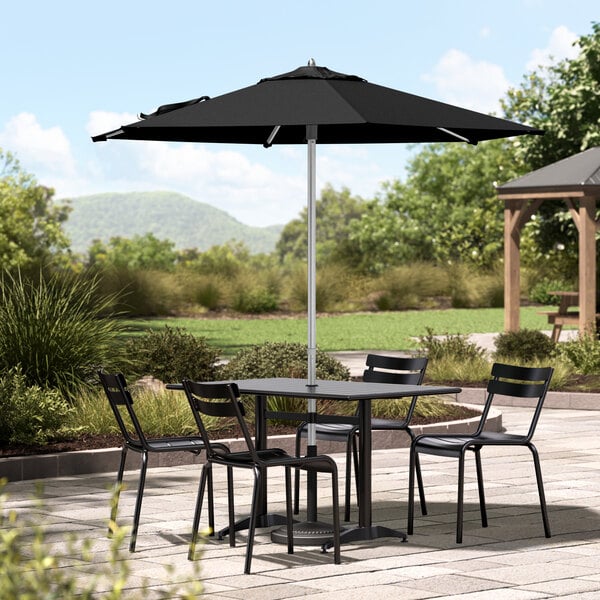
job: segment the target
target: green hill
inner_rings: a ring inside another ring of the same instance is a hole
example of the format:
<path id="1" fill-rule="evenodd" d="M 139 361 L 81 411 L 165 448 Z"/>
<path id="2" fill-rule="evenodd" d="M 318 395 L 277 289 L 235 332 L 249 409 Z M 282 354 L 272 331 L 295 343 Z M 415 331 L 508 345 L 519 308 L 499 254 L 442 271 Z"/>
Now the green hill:
<path id="1" fill-rule="evenodd" d="M 214 245 L 220 245 L 232 240 L 244 242 L 252 253 L 269 252 L 273 250 L 283 226 L 255 227 L 242 224 L 226 212 L 178 193 L 157 191 L 153 192 L 109 193 L 77 197 L 65 201 L 73 207 L 64 228 L 70 238 L 73 251 L 79 253 L 85 252 L 94 238 L 106 241 L 115 236 L 130 237 L 151 233 L 160 239 L 171 239 L 178 249 L 195 248 L 204 251 Z"/>

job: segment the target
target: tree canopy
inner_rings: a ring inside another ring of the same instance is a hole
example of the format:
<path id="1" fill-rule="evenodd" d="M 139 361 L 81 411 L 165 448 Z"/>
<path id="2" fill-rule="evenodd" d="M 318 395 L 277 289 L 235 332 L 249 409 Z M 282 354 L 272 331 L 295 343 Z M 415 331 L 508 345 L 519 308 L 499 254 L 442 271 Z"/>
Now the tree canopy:
<path id="1" fill-rule="evenodd" d="M 61 255 L 68 247 L 69 243 L 62 227 L 68 215 L 69 207 L 53 205 L 54 190 L 39 185 L 33 176 L 25 172 L 11 153 L 5 153 L 0 148 L 0 265 L 4 268 L 29 268 L 36 264 L 41 265 Z"/>

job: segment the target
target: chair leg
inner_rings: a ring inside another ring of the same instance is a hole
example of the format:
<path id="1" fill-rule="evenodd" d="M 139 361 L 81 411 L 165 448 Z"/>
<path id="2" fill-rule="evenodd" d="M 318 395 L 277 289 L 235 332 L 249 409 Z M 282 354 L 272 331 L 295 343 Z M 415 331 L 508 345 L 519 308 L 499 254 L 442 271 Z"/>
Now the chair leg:
<path id="1" fill-rule="evenodd" d="M 205 463 L 202 469 L 198 490 L 195 510 L 192 528 L 192 532 L 191 541 L 188 552 L 188 560 L 194 560 L 195 556 L 199 524 L 202 507 L 202 504 L 208 473 L 212 468 L 210 463 Z"/>
<path id="2" fill-rule="evenodd" d="M 129 548 L 130 552 L 135 552 L 136 543 L 143 496 L 147 467 L 148 457 L 147 452 L 141 452 L 142 460 L 138 490 L 134 512 L 134 519 Z"/>
<path id="3" fill-rule="evenodd" d="M 229 525 L 229 529 L 230 547 L 235 547 L 236 543 L 235 516 L 234 500 L 233 477 L 233 467 L 227 467 L 227 475 L 228 497 L 228 507 Z"/>
<path id="4" fill-rule="evenodd" d="M 247 546 L 244 573 L 249 575 L 251 566 L 253 547 L 256 525 L 258 506 L 259 492 L 262 476 L 259 468 L 256 467 L 253 469 L 254 473 L 254 483 L 250 516 L 249 520 Z"/>
<path id="5" fill-rule="evenodd" d="M 414 443 L 412 443 L 410 451 L 409 472 L 408 495 L 408 508 L 407 529 L 407 533 L 412 536 L 413 533 L 414 511 L 414 490 L 415 468 L 417 453 Z"/>
<path id="6" fill-rule="evenodd" d="M 465 461 L 464 450 L 459 456 L 458 479 L 457 515 L 456 543 L 458 544 L 462 543 L 463 527 L 464 499 L 464 465 Z"/>
<path id="7" fill-rule="evenodd" d="M 533 456 L 534 463 L 537 483 L 543 522 L 545 537 L 550 539 L 551 534 L 545 496 L 539 456 L 536 448 L 533 444 L 529 444 L 528 446 Z"/>
<path id="8" fill-rule="evenodd" d="M 419 493 L 421 512 L 423 516 L 427 515 L 427 509 L 423 481 L 421 471 L 419 458 L 418 453 L 415 457 L 415 465 L 416 475 Z"/>
<path id="9" fill-rule="evenodd" d="M 285 482 L 286 504 L 286 521 L 287 543 L 287 548 L 288 554 L 294 554 L 293 523 L 292 504 L 291 481 L 291 467 L 287 466 L 285 468 Z"/>
<path id="10" fill-rule="evenodd" d="M 332 494 L 333 516 L 334 542 L 334 564 L 341 564 L 340 537 L 339 503 L 338 482 L 337 471 L 332 471 Z"/>
<path id="11" fill-rule="evenodd" d="M 300 483 L 300 469 L 295 468 L 294 491 L 294 514 L 299 514 L 299 505 Z M 301 435 L 297 430 L 296 434 L 295 445 L 295 456 L 300 457 Z"/>
<path id="12" fill-rule="evenodd" d="M 210 535 L 213 536 L 215 528 L 214 509 L 214 499 L 213 476 L 213 472 L 211 468 L 207 474 L 208 499 L 209 519 L 209 523 Z"/>
<path id="13" fill-rule="evenodd" d="M 120 463 L 117 475 L 117 480 L 115 485 L 113 497 L 111 500 L 111 513 L 110 517 L 111 523 L 116 522 L 118 507 L 122 485 L 124 469 L 128 450 L 127 446 L 123 445 L 122 449 Z M 109 525 L 108 536 L 112 537 L 112 530 Z"/>
<path id="14" fill-rule="evenodd" d="M 345 500 L 344 519 L 346 522 L 350 521 L 351 486 L 352 470 L 352 462 L 355 458 L 354 448 L 355 444 L 353 435 L 349 435 L 346 444 L 346 458 L 345 481 Z"/>
<path id="15" fill-rule="evenodd" d="M 482 526 L 484 528 L 488 526 L 486 505 L 485 498 L 483 479 L 482 466 L 480 453 L 480 449 L 474 450 L 475 454 L 477 476 L 479 497 Z"/>

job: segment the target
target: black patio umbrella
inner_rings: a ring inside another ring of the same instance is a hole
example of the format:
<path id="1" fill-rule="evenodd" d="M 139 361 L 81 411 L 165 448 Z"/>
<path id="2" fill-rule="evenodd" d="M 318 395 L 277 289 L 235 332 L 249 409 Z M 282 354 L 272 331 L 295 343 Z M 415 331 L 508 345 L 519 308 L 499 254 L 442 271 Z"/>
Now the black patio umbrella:
<path id="1" fill-rule="evenodd" d="M 315 255 L 316 225 L 316 144 L 412 143 L 421 142 L 462 142 L 476 144 L 480 141 L 543 132 L 534 128 L 370 83 L 360 77 L 339 73 L 317 65 L 311 60 L 309 65 L 281 75 L 260 80 L 257 84 L 213 98 L 205 96 L 189 101 L 161 106 L 152 114 L 140 114 L 141 120 L 92 138 L 94 142 L 114 139 L 217 143 L 261 144 L 268 148 L 275 144 L 307 144 L 308 151 L 308 386 L 316 385 L 316 274 Z M 308 430 L 308 447 L 315 448 L 315 432 L 313 424 Z M 308 407 L 309 412 L 316 412 L 316 401 L 310 400 Z"/>

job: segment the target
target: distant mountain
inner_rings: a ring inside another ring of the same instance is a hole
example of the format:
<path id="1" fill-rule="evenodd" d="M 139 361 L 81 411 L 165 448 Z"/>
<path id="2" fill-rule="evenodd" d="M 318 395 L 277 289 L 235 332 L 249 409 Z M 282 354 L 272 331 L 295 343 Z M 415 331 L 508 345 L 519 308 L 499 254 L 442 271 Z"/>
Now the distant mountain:
<path id="1" fill-rule="evenodd" d="M 77 197 L 65 201 L 73 207 L 64 228 L 71 241 L 73 252 L 84 253 L 94 239 L 106 241 L 115 236 L 130 237 L 151 233 L 160 239 L 168 239 L 174 242 L 177 249 L 196 248 L 203 251 L 214 245 L 220 245 L 232 240 L 244 242 L 252 253 L 271 252 L 274 248 L 283 226 L 255 227 L 244 225 L 224 211 L 178 193 L 157 191 L 153 192 L 109 193 Z"/>

